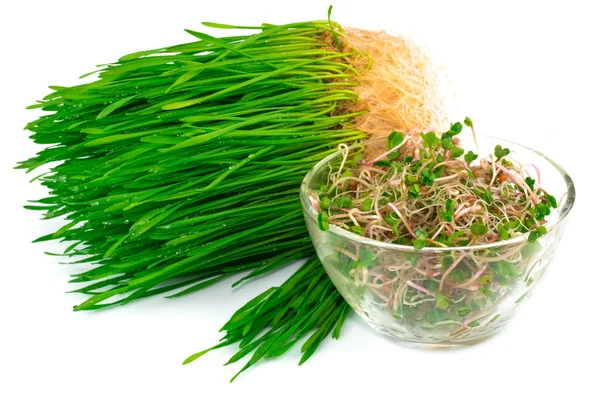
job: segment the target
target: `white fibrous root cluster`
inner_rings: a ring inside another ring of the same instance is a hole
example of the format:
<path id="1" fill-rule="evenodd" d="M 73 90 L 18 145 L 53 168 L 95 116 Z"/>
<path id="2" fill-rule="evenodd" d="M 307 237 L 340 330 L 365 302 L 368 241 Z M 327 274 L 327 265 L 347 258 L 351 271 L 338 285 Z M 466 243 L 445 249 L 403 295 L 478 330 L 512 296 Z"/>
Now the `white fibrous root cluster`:
<path id="1" fill-rule="evenodd" d="M 448 127 L 449 121 L 457 119 L 459 110 L 449 81 L 445 74 L 442 66 L 431 57 L 426 47 L 407 37 L 394 36 L 384 31 L 374 31 L 352 28 L 345 30 L 345 44 L 361 53 L 352 62 L 358 73 L 356 79 L 360 85 L 352 88 L 359 96 L 360 100 L 355 106 L 355 111 L 367 110 L 369 112 L 355 119 L 355 124 L 357 128 L 369 134 L 371 139 L 387 137 L 391 131 L 412 132 L 445 131 Z M 372 147 L 370 151 L 381 151 Z"/>

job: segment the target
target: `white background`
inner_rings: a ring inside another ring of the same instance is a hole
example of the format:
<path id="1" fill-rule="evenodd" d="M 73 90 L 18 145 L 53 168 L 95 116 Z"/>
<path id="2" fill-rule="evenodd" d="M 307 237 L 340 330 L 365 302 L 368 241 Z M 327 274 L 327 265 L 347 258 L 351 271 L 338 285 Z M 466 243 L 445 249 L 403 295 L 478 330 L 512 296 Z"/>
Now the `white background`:
<path id="1" fill-rule="evenodd" d="M 599 398 L 597 361 L 600 356 L 597 231 L 600 208 L 598 201 L 599 30 L 594 2 L 478 2 L 334 1 L 334 20 L 346 25 L 406 32 L 425 42 L 447 67 L 462 107 L 484 133 L 491 133 L 541 148 L 565 167 L 574 177 L 578 197 L 560 250 L 543 283 L 503 334 L 470 349 L 447 352 L 413 351 L 374 333 L 352 314 L 337 341 L 327 340 L 306 364 L 298 368 L 299 348 L 276 361 L 263 362 L 241 375 L 233 385 L 227 381 L 243 364 L 220 367 L 234 352 L 233 347 L 209 354 L 190 365 L 180 366 L 187 355 L 216 343 L 221 325 L 245 301 L 289 276 L 297 264 L 232 291 L 229 287 L 233 279 L 181 299 L 152 298 L 100 312 L 71 312 L 71 306 L 83 298 L 69 293 L 68 275 L 76 270 L 58 264 L 59 259 L 44 255 L 42 251 L 60 251 L 59 245 L 34 245 L 29 242 L 56 227 L 58 222 L 39 222 L 39 214 L 21 209 L 26 200 L 44 197 L 44 191 L 20 171 L 11 170 L 16 161 L 26 159 L 37 150 L 21 128 L 37 114 L 23 108 L 46 94 L 48 85 L 73 85 L 80 74 L 93 70 L 95 64 L 112 61 L 129 52 L 190 41 L 183 28 L 200 29 L 201 20 L 239 24 L 278 23 L 325 18 L 329 1 L 123 1 L 51 1 L 3 2 L 0 13 L 0 107 L 2 138 L 0 145 L 0 369 L 0 399 L 59 398 L 63 399 L 286 398 L 393 398 L 444 399 L 547 398 L 552 394 L 567 398 Z"/>

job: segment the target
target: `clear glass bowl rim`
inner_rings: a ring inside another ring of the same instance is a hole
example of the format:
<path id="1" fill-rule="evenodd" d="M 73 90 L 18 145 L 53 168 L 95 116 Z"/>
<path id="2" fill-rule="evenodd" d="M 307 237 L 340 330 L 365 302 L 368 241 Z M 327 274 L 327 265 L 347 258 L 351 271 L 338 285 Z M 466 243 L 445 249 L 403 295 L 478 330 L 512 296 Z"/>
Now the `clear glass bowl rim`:
<path id="1" fill-rule="evenodd" d="M 421 253 L 458 251 L 465 252 L 516 245 L 526 240 L 526 235 L 521 235 L 517 236 L 508 240 L 495 242 L 487 244 L 458 247 L 426 247 L 417 251 L 411 246 L 387 243 L 364 237 L 345 230 L 334 225 L 329 225 L 329 232 L 339 237 L 366 245 L 374 246 L 386 249 L 406 252 Z M 556 162 L 544 154 L 530 147 L 509 140 L 501 139 L 491 136 L 477 135 L 478 138 L 484 138 L 495 142 L 499 144 L 507 144 L 531 151 L 544 159 L 552 165 L 560 174 L 564 181 L 567 188 L 567 195 L 564 205 L 558 209 L 559 213 L 559 219 L 548 228 L 548 234 L 559 227 L 569 214 L 574 204 L 576 194 L 573 180 L 565 170 Z M 300 198 L 305 215 L 312 219 L 316 224 L 318 214 L 313 208 L 309 198 L 309 184 L 318 170 L 341 153 L 338 149 L 337 151 L 318 162 L 305 176 L 301 184 L 300 193 Z M 367 141 L 351 146 L 350 149 L 386 140 L 386 137 Z"/>

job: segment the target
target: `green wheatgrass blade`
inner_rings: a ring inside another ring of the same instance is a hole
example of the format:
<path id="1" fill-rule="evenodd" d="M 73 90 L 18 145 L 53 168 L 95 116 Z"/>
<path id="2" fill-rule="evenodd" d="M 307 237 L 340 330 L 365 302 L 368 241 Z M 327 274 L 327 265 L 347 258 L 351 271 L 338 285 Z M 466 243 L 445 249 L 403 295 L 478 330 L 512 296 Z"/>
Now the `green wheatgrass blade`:
<path id="1" fill-rule="evenodd" d="M 237 284 L 277 269 L 295 259 L 314 256 L 297 197 L 302 177 L 318 160 L 332 153 L 340 143 L 356 143 L 366 136 L 351 125 L 356 114 L 340 114 L 337 109 L 348 110 L 358 97 L 351 89 L 356 72 L 349 62 L 356 53 L 336 50 L 326 38 L 343 36 L 341 26 L 327 20 L 278 25 L 263 24 L 251 35 L 216 37 L 188 30 L 198 40 L 174 46 L 132 53 L 113 63 L 99 65 L 97 80 L 71 87 L 51 86 L 52 92 L 29 108 L 41 108 L 46 114 L 26 125 L 34 142 L 48 147 L 16 167 L 30 171 L 49 164 L 49 171 L 35 178 L 50 191 L 48 196 L 25 208 L 43 211 L 45 219 L 65 217 L 64 227 L 35 241 L 59 240 L 66 243 L 64 254 L 73 264 L 94 263 L 90 269 L 74 275 L 72 281 L 83 286 L 73 290 L 90 296 L 74 310 L 92 310 L 164 293 L 172 297 L 188 294 L 243 271 L 249 272 Z M 263 358 L 279 356 L 312 331 L 302 363 L 333 328 L 336 338 L 348 308 L 333 287 L 315 257 L 285 283 L 249 304 L 225 325 L 226 341 L 213 348 L 240 342 L 243 350 L 232 362 L 254 352 L 247 368 Z M 206 23 L 226 30 L 234 26 Z"/>
<path id="2" fill-rule="evenodd" d="M 184 361 L 185 365 L 214 349 L 239 343 L 240 349 L 225 365 L 233 363 L 252 353 L 251 358 L 232 379 L 232 381 L 242 372 L 262 359 L 280 356 L 305 337 L 310 334 L 302 348 L 303 355 L 300 364 L 304 363 L 315 352 L 319 345 L 335 327 L 332 338 L 339 338 L 341 326 L 349 311 L 349 307 L 335 288 L 327 276 L 317 257 L 313 256 L 293 275 L 281 286 L 271 288 L 256 297 L 240 308 L 222 328 L 226 333 L 220 344 L 190 356 Z M 266 333 L 257 336 L 266 329 Z"/>

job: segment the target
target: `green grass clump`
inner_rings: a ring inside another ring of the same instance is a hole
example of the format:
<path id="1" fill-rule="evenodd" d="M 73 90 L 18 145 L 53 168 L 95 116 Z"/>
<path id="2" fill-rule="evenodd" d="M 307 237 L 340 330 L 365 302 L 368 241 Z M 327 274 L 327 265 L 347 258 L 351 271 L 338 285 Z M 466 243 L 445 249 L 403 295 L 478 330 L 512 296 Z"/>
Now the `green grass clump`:
<path id="1" fill-rule="evenodd" d="M 71 87 L 51 86 L 52 92 L 30 108 L 39 108 L 47 113 L 27 125 L 33 142 L 47 146 L 35 156 L 17 165 L 28 172 L 47 164 L 50 171 L 37 178 L 50 194 L 27 208 L 45 211 L 44 219 L 64 217 L 69 223 L 36 241 L 57 240 L 70 243 L 63 254 L 78 263 L 94 263 L 91 269 L 74 275 L 72 282 L 84 284 L 74 291 L 90 296 L 74 310 L 92 310 L 161 293 L 176 296 L 191 293 L 242 271 L 251 271 L 242 280 L 271 271 L 293 260 L 315 254 L 303 220 L 298 194 L 301 178 L 319 160 L 333 152 L 338 144 L 359 141 L 366 136 L 350 124 L 356 114 L 346 111 L 357 98 L 352 88 L 356 72 L 348 61 L 356 54 L 337 50 L 328 37 L 337 40 L 343 33 L 340 26 L 329 21 L 315 21 L 276 26 L 240 27 L 206 23 L 209 27 L 255 29 L 254 34 L 216 38 L 199 32 L 187 31 L 197 39 L 190 43 L 128 54 L 116 62 L 99 66 L 98 77 L 94 81 Z M 331 284 L 322 284 L 323 298 L 332 298 L 330 319 L 304 321 L 293 306 L 274 321 L 266 315 L 257 326 L 288 324 L 331 330 L 331 318 L 343 316 L 348 310 Z M 321 281 L 328 282 L 321 271 Z M 317 260 L 310 263 L 314 271 Z"/>

